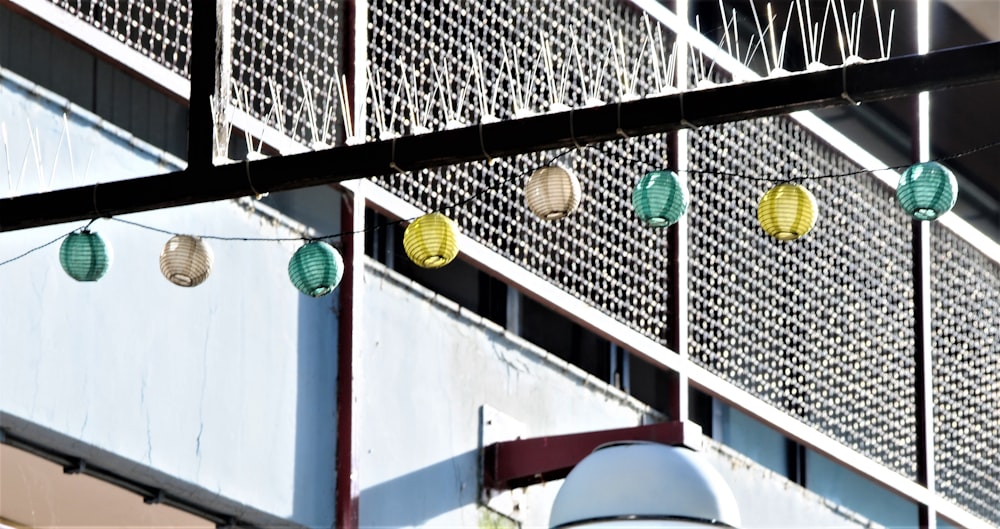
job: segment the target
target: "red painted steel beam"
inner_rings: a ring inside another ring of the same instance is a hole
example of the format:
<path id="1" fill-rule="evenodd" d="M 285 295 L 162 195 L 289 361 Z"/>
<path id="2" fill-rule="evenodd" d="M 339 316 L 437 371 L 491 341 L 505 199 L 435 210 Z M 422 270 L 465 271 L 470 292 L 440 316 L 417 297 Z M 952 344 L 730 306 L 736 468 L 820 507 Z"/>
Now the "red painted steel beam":
<path id="1" fill-rule="evenodd" d="M 701 447 L 702 433 L 700 426 L 690 422 L 673 421 L 645 426 L 498 442 L 483 448 L 483 486 L 495 490 L 506 490 L 564 478 L 581 460 L 603 444 L 630 441 L 644 441 L 676 446 L 685 446 L 697 450 Z"/>

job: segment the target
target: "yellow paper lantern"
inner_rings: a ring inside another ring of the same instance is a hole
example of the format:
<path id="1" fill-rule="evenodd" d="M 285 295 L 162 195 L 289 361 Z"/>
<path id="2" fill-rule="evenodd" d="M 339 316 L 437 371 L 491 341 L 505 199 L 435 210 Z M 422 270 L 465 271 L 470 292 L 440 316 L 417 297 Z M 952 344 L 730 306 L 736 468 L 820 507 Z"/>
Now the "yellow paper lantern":
<path id="1" fill-rule="evenodd" d="M 768 190 L 761 199 L 757 211 L 757 218 L 763 230 L 769 235 L 780 240 L 794 240 L 803 236 L 812 229 L 816 221 L 818 209 L 814 196 L 809 190 L 799 184 L 789 183 L 781 183 Z"/>
<path id="2" fill-rule="evenodd" d="M 171 282 L 179 286 L 188 287 L 197 286 L 207 279 L 211 271 L 213 262 L 213 255 L 211 250 L 200 237 L 185 235 L 176 235 L 168 241 L 161 252 L 160 261 L 161 273 Z"/>
<path id="3" fill-rule="evenodd" d="M 525 187 L 525 196 L 528 207 L 535 215 L 544 220 L 554 220 L 563 218 L 573 212 L 579 204 L 582 196 L 581 187 L 579 181 L 575 175 L 558 166 L 553 165 L 541 167 L 535 170 L 529 178 Z"/>
<path id="4" fill-rule="evenodd" d="M 443 214 L 435 212 L 420 217 L 415 220 L 406 228 L 403 238 L 403 244 L 406 254 L 414 263 L 423 268 L 434 269 L 442 267 L 450 263 L 458 254 L 457 229 L 453 220 Z"/>

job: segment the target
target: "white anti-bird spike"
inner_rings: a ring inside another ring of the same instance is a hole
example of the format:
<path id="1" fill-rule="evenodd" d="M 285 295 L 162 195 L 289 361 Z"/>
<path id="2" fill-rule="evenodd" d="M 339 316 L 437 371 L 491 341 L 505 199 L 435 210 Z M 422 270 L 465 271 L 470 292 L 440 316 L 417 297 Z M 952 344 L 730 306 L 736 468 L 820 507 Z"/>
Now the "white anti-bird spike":
<path id="1" fill-rule="evenodd" d="M 753 0 L 748 0 L 751 8 L 759 41 L 759 45 L 762 49 L 762 53 L 765 65 L 765 71 L 768 76 L 771 71 L 771 69 L 769 53 L 765 44 L 765 31 L 760 23 L 760 19 Z M 774 41 L 772 37 L 771 44 L 773 48 L 774 45 Z M 752 60 L 748 58 L 747 64 Z"/>
<path id="2" fill-rule="evenodd" d="M 825 39 L 825 33 L 828 22 L 829 16 L 830 11 L 831 11 L 830 7 L 832 0 L 829 0 L 824 10 L 824 14 L 818 42 L 818 49 L 816 55 L 816 60 L 819 61 L 822 59 L 822 52 Z"/>
<path id="3" fill-rule="evenodd" d="M 738 28 L 736 11 L 735 7 L 732 11 L 732 22 L 736 55 L 737 61 L 742 62 L 741 57 L 740 44 L 740 40 Z M 749 53 L 749 46 L 748 51 Z"/>
<path id="4" fill-rule="evenodd" d="M 881 22 L 880 13 L 878 4 L 878 0 L 873 0 L 873 8 L 876 24 L 876 29 L 877 29 L 880 53 L 881 58 L 886 58 L 885 53 L 885 46 L 884 39 L 882 34 L 883 30 Z"/>
<path id="5" fill-rule="evenodd" d="M 792 12 L 794 5 L 790 4 L 788 12 L 786 18 L 785 26 L 783 30 L 779 50 L 779 63 L 783 66 L 786 48 L 787 40 L 788 33 L 790 28 L 790 24 L 792 20 Z"/>
<path id="6" fill-rule="evenodd" d="M 335 113 L 332 108 L 333 104 L 333 90 L 335 78 L 332 76 L 328 78 L 327 86 L 324 95 L 325 106 L 321 114 L 322 124 L 321 130 L 322 134 L 321 142 L 325 144 L 331 144 L 335 142 Z M 367 85 L 367 74 L 361 81 L 363 86 L 360 92 L 363 94 L 367 94 L 367 88 L 363 85 Z M 367 100 L 364 95 L 360 98 L 363 103 Z M 355 119 L 355 125 L 359 121 Z M 362 134 L 364 131 L 364 127 L 362 127 Z"/>
<path id="7" fill-rule="evenodd" d="M 65 138 L 68 131 L 68 122 L 65 118 L 65 112 L 64 115 L 63 125 L 57 145 L 55 154 L 53 160 L 47 187 L 52 190 L 59 159 L 61 153 L 63 141 Z"/>
<path id="8" fill-rule="evenodd" d="M 841 54 L 842 64 L 845 64 L 847 59 L 847 53 L 845 49 L 845 28 L 842 27 L 841 20 L 841 16 L 837 11 L 837 7 L 836 0 L 830 0 L 834 14 L 835 25 L 837 33 L 838 46 Z"/>
<path id="9" fill-rule="evenodd" d="M 66 137 L 67 147 L 67 153 L 69 161 L 71 174 L 71 183 L 75 184 L 76 179 L 75 162 L 73 151 L 67 113 L 63 113 L 64 126 L 67 131 Z"/>
<path id="10" fill-rule="evenodd" d="M 704 53 L 699 49 L 697 58 L 695 58 L 694 53 L 695 53 L 694 46 L 687 46 L 691 51 L 692 59 L 695 59 L 694 63 L 698 68 L 700 76 L 696 81 L 696 83 L 707 80 L 707 74 L 704 62 Z M 696 15 L 695 19 L 696 23 L 696 31 L 701 34 L 700 16 Z"/>
<path id="11" fill-rule="evenodd" d="M 840 0 L 841 10 L 841 16 L 843 20 L 843 35 L 846 45 L 848 53 L 853 49 L 853 24 L 851 24 L 850 19 L 844 0 Z"/>
<path id="12" fill-rule="evenodd" d="M 888 33 L 888 39 L 884 58 L 889 58 L 891 54 L 891 50 L 892 46 L 894 25 L 895 13 L 895 9 L 892 9 L 890 16 L 890 21 Z"/>
<path id="13" fill-rule="evenodd" d="M 368 89 L 372 102 L 371 107 L 374 118 L 374 123 L 380 135 L 386 130 L 386 118 L 384 114 L 384 101 L 379 100 L 383 89 L 377 75 L 372 71 L 371 64 L 366 64 L 365 69 L 365 76 L 372 81 L 368 83 Z"/>
<path id="14" fill-rule="evenodd" d="M 33 150 L 30 143 L 24 147 L 26 147 L 19 173 L 18 179 L 16 184 L 14 193 L 19 194 L 22 184 L 25 173 L 27 170 L 28 163 Z M 29 140 L 31 134 L 29 129 Z"/>
<path id="15" fill-rule="evenodd" d="M 26 117 L 28 124 L 29 139 L 30 141 L 29 146 L 35 162 L 36 171 L 39 182 L 40 191 L 46 191 L 44 179 L 44 175 L 40 137 L 37 128 L 32 127 L 30 120 Z"/>
<path id="16" fill-rule="evenodd" d="M 11 196 L 13 196 L 15 192 L 13 185 L 13 177 L 11 167 L 11 160 L 6 122 L 0 122 L 0 138 L 3 144 L 5 156 L 7 174 L 8 186 Z"/>
<path id="17" fill-rule="evenodd" d="M 809 41 L 807 38 L 807 26 L 804 19 L 804 15 L 800 0 L 795 0 L 796 11 L 798 16 L 800 32 L 802 44 L 803 60 L 806 65 L 810 64 L 809 49 Z"/>
<path id="18" fill-rule="evenodd" d="M 526 103 L 520 82 L 520 70 L 518 64 L 512 60 L 508 51 L 506 42 L 502 42 L 501 46 L 503 59 L 504 69 L 507 73 L 508 83 L 511 89 L 512 102 L 514 115 L 518 116 L 527 109 Z"/>
<path id="19" fill-rule="evenodd" d="M 551 46 L 549 41 L 545 35 L 542 35 L 542 49 L 544 70 L 549 90 L 549 94 L 550 104 L 554 104 L 558 102 L 557 95 L 557 90 Z"/>
<path id="20" fill-rule="evenodd" d="M 726 12 L 725 7 L 722 0 L 718 0 L 718 6 L 720 10 L 720 19 L 724 21 L 724 40 L 728 54 L 735 57 L 730 39 L 729 30 L 729 19 Z"/>
<path id="21" fill-rule="evenodd" d="M 85 166 L 83 174 L 81 178 L 81 185 L 86 183 L 89 173 L 90 168 L 95 154 L 95 150 L 91 150 L 88 157 L 87 163 Z"/>
<path id="22" fill-rule="evenodd" d="M 663 73 L 663 65 L 661 61 L 662 57 L 662 48 L 658 52 L 654 51 L 651 55 L 653 66 L 654 80 L 656 83 L 657 89 L 660 93 L 664 90 Z M 658 44 L 662 44 L 662 40 L 655 39 L 650 18 L 647 13 L 643 13 L 643 20 L 646 31 L 647 38 L 654 43 L 654 47 Z M 656 31 L 659 32 L 659 27 Z"/>
<path id="23" fill-rule="evenodd" d="M 354 126 L 350 108 L 350 101 L 347 82 L 346 75 L 341 75 L 341 81 L 338 85 L 338 90 L 339 98 L 341 103 L 340 108 L 342 118 L 346 137 L 348 138 L 354 138 Z"/>
<path id="24" fill-rule="evenodd" d="M 472 53 L 472 73 L 476 81 L 477 95 L 477 99 L 479 103 L 480 118 L 481 122 L 491 122 L 497 119 L 492 114 L 488 102 L 485 80 L 485 74 L 482 56 L 477 52 Z"/>
<path id="25" fill-rule="evenodd" d="M 303 91 L 303 102 L 302 104 L 305 109 L 307 123 L 312 139 L 313 148 L 322 147 L 321 134 L 318 128 L 319 126 L 316 113 L 316 106 L 312 95 L 313 87 L 302 74 L 299 74 L 299 81 Z M 348 132 L 348 136 L 352 135 Z"/>
<path id="26" fill-rule="evenodd" d="M 454 128 L 463 124 L 461 117 L 471 79 L 467 78 L 461 89 L 456 100 L 452 87 L 455 86 L 454 79 L 450 69 L 447 66 L 447 59 L 442 60 L 446 62 L 443 68 L 438 68 L 436 64 L 431 66 L 437 82 L 435 89 L 440 95 L 440 99 L 446 118 L 446 128 Z"/>
<path id="27" fill-rule="evenodd" d="M 592 92 L 592 84 L 588 84 L 587 80 L 589 76 L 584 68 L 584 61 L 580 49 L 579 41 L 575 35 L 571 35 L 571 40 L 572 50 L 574 54 L 576 64 L 580 79 L 581 90 L 586 101 Z M 590 53 L 589 46 L 588 48 L 588 59 Z M 589 60 L 587 63 L 591 64 Z"/>
<path id="28" fill-rule="evenodd" d="M 272 114 L 275 116 L 275 128 L 280 131 L 284 131 L 284 124 L 285 114 L 282 102 L 281 92 L 281 86 L 276 83 L 273 77 L 268 77 L 267 80 L 271 94 L 272 100 L 271 108 L 265 121 L 269 120 Z"/>
<path id="29" fill-rule="evenodd" d="M 766 5 L 767 16 L 768 20 L 768 31 L 770 35 L 772 61 L 772 66 L 769 70 L 769 72 L 780 68 L 778 49 L 775 37 L 774 24 L 775 16 L 772 10 L 772 5 L 769 1 Z"/>
<path id="30" fill-rule="evenodd" d="M 855 47 L 854 54 L 856 57 L 860 57 L 861 32 L 865 0 L 861 0 L 859 10 L 857 13 L 857 22 L 856 35 L 854 43 Z"/>

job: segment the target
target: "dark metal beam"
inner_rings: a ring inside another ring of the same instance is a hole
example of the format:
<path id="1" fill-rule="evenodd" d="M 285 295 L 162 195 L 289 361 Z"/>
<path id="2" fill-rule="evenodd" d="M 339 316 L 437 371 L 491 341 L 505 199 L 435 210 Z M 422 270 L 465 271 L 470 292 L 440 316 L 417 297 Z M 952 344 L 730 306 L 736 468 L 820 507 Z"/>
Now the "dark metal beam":
<path id="1" fill-rule="evenodd" d="M 188 163 L 190 169 L 211 169 L 212 165 L 215 137 L 215 128 L 211 104 L 211 100 L 216 92 L 217 80 L 217 65 L 219 61 L 219 49 L 217 38 L 219 28 L 217 0 L 203 0 L 191 4 L 192 12 L 191 31 L 192 35 L 191 74 L 191 88 L 188 118 Z"/>
<path id="2" fill-rule="evenodd" d="M 645 426 L 507 441 L 493 444 L 483 448 L 483 482 L 485 487 L 497 490 L 505 490 L 563 478 L 585 457 L 597 447 L 607 443 L 630 441 L 645 441 L 697 449 L 701 447 L 702 433 L 698 425 L 688 422 L 673 421 Z"/>
<path id="3" fill-rule="evenodd" d="M 281 191 L 388 173 L 392 163 L 404 170 L 415 170 L 572 146 L 574 142 L 595 143 L 619 138 L 619 130 L 630 136 L 667 132 L 690 126 L 700 126 L 782 114 L 794 111 L 899 97 L 927 90 L 938 90 L 1000 80 L 1000 42 L 995 42 L 787 76 L 582 109 L 425 134 L 223 166 L 204 167 L 194 164 L 185 171 L 0 200 L 0 232 L 240 197 L 257 193 Z"/>

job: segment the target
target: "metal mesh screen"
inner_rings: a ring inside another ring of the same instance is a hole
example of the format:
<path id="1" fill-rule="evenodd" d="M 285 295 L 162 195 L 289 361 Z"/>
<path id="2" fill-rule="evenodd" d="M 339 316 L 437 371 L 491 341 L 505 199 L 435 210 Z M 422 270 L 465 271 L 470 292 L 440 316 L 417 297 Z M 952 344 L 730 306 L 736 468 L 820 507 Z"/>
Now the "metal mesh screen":
<path id="1" fill-rule="evenodd" d="M 530 171 L 552 157 L 552 152 L 497 161 L 494 165 L 476 164 L 375 179 L 379 184 L 425 209 L 437 209 L 482 193 L 473 200 L 448 212 L 467 235 L 661 343 L 667 331 L 667 232 L 644 229 L 634 217 L 629 203 L 632 186 L 643 171 L 625 157 L 657 164 L 663 163 L 668 149 L 663 135 L 609 142 L 564 157 L 559 161 L 579 175 L 585 196 L 576 213 L 558 222 L 539 221 L 525 206 L 522 188 Z M 399 111 L 401 132 L 408 132 L 416 124 L 439 130 L 450 120 L 448 106 L 467 105 L 463 113 L 478 120 L 481 112 L 469 91 L 463 96 L 462 84 L 474 77 L 473 51 L 483 58 L 484 79 L 491 85 L 501 85 L 486 113 L 505 119 L 513 114 L 514 98 L 511 94 L 523 89 L 530 108 L 543 109 L 548 93 L 542 85 L 509 86 L 502 55 L 506 52 L 522 71 L 542 79 L 538 56 L 544 39 L 549 35 L 554 56 L 571 63 L 569 101 L 577 106 L 587 97 L 577 76 L 594 74 L 606 66 L 606 81 L 612 74 L 598 51 L 586 51 L 594 43 L 607 43 L 609 27 L 622 31 L 628 52 L 635 58 L 646 30 L 639 13 L 622 3 L 610 0 L 541 3 L 526 1 L 465 3 L 455 2 L 425 2 L 415 5 L 385 0 L 370 3 L 369 58 L 384 87 L 385 108 L 405 107 L 403 82 L 422 96 L 417 101 L 431 101 L 425 122 L 413 124 L 409 111 Z M 614 99 L 615 83 L 602 82 L 597 96 L 606 100 Z M 451 93 L 439 91 L 434 86 L 450 78 Z M 574 41 L 581 45 L 580 60 L 568 50 Z M 639 75 L 639 85 L 648 92 L 650 75 Z"/>
<path id="2" fill-rule="evenodd" d="M 158 0 L 154 2 L 139 0 L 116 0 L 99 2 L 90 0 L 50 0 L 56 5 L 75 16 L 174 72 L 188 78 L 191 46 L 190 21 L 192 0 Z"/>
<path id="3" fill-rule="evenodd" d="M 1000 524 L 1000 265 L 983 255 L 970 244 L 939 224 L 934 224 L 932 234 L 932 328 L 934 371 L 935 444 L 937 485 L 940 493 L 996 524 Z"/>
<path id="4" fill-rule="evenodd" d="M 895 204 L 892 190 L 867 175 L 805 182 L 819 203 L 819 218 L 813 231 L 799 241 L 779 242 L 764 234 L 756 219 L 756 203 L 771 184 L 737 177 L 692 176 L 689 241 L 690 277 L 690 353 L 693 360 L 801 420 L 907 476 L 915 475 L 915 430 L 911 235 L 909 220 Z M 847 172 L 858 169 L 790 119 L 776 118 L 699 129 L 691 133 L 691 161 L 693 170 L 737 173 L 779 179 Z"/>
<path id="5" fill-rule="evenodd" d="M 234 4 L 232 64 L 233 96 L 237 101 L 237 106 L 272 127 L 307 145 L 335 145 L 340 117 L 338 90 L 342 38 L 340 2 L 328 0 L 305 2 L 290 0 L 236 0 Z"/>

